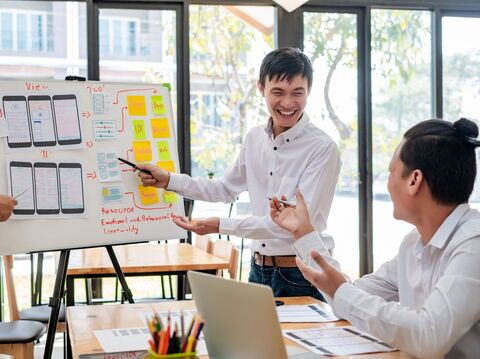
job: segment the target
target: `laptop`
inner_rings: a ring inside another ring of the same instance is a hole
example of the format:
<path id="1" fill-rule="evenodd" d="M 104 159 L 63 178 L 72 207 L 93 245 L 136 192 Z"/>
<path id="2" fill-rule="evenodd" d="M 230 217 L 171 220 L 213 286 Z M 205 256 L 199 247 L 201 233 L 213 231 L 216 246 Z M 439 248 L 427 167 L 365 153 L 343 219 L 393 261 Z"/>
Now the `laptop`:
<path id="1" fill-rule="evenodd" d="M 296 359 L 327 358 L 323 356 L 294 347 L 288 348 L 291 353 L 287 354 L 276 310 L 273 293 L 270 287 L 258 284 L 238 282 L 211 275 L 198 272 L 189 271 L 187 274 L 198 313 L 204 317 L 206 322 L 203 331 L 210 359 L 263 359 L 268 358 L 283 359 L 292 358 Z"/>

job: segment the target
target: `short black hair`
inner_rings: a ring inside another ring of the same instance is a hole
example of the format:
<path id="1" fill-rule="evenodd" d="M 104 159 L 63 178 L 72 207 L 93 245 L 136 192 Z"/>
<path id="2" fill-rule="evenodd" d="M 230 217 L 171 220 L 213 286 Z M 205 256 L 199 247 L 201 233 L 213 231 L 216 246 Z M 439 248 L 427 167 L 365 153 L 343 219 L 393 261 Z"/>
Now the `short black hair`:
<path id="1" fill-rule="evenodd" d="M 298 48 L 287 47 L 283 47 L 270 52 L 264 58 L 261 65 L 259 75 L 259 81 L 262 87 L 264 87 L 267 80 L 277 79 L 282 82 L 286 78 L 290 83 L 296 76 L 300 75 L 307 80 L 309 90 L 311 89 L 313 81 L 313 72 L 312 65 L 308 57 Z"/>
<path id="2" fill-rule="evenodd" d="M 477 125 L 473 121 L 463 118 L 452 124 L 444 120 L 432 119 L 418 123 L 407 131 L 404 136 L 404 142 L 400 151 L 400 158 L 405 166 L 403 175 L 407 176 L 416 169 L 421 170 L 433 197 L 439 203 L 449 205 L 466 203 L 472 193 L 476 175 L 476 160 L 475 149 L 480 143 L 477 139 L 479 132 Z"/>

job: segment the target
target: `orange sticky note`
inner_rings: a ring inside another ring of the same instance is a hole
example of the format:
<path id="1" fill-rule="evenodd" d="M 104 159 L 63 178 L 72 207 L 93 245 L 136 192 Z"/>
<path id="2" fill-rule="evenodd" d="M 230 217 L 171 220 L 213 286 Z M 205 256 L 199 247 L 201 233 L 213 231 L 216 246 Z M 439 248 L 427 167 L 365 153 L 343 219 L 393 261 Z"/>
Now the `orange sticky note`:
<path id="1" fill-rule="evenodd" d="M 153 118 L 151 120 L 152 134 L 153 138 L 170 138 L 170 134 L 168 118 Z"/>
<path id="2" fill-rule="evenodd" d="M 167 191 L 164 190 L 163 192 L 164 196 L 164 199 L 166 203 L 175 203 L 177 198 L 175 192 Z"/>
<path id="3" fill-rule="evenodd" d="M 129 116 L 146 116 L 147 114 L 145 97 L 143 96 L 127 96 L 127 100 L 128 112 Z"/>
<path id="4" fill-rule="evenodd" d="M 175 172 L 175 165 L 173 161 L 171 160 L 167 160 L 169 161 L 161 161 L 157 162 L 157 166 L 158 166 L 163 169 L 169 172 Z"/>
<path id="5" fill-rule="evenodd" d="M 154 187 L 144 187 L 143 185 L 139 185 L 138 188 L 141 203 L 144 205 L 149 205 L 159 203 L 159 199 L 158 190 Z"/>
<path id="6" fill-rule="evenodd" d="M 154 114 L 159 115 L 164 115 L 165 113 L 165 107 L 164 105 L 162 96 L 158 95 L 151 97 L 152 105 L 153 110 Z"/>
<path id="7" fill-rule="evenodd" d="M 144 162 L 151 161 L 152 159 L 152 152 L 151 145 L 150 141 L 134 141 L 132 145 L 133 151 L 135 156 L 135 160 L 138 162 Z"/>

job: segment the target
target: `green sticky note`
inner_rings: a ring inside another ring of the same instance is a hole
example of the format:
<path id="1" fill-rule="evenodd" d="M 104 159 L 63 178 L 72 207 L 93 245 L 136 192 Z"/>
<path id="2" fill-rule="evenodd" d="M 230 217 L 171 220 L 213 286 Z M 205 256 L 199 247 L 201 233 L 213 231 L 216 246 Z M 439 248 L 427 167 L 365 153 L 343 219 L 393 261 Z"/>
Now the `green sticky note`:
<path id="1" fill-rule="evenodd" d="M 157 145 L 159 160 L 164 161 L 166 161 L 171 160 L 171 156 L 169 148 L 169 142 L 167 141 L 160 141 L 156 143 L 158 144 Z"/>
<path id="2" fill-rule="evenodd" d="M 165 113 L 165 107 L 163 101 L 163 99 L 161 95 L 156 95 L 151 97 L 152 105 L 153 110 L 154 114 L 159 115 L 164 115 Z"/>
<path id="3" fill-rule="evenodd" d="M 146 138 L 146 134 L 144 120 L 133 120 L 132 122 L 134 138 L 136 140 L 143 140 Z"/>

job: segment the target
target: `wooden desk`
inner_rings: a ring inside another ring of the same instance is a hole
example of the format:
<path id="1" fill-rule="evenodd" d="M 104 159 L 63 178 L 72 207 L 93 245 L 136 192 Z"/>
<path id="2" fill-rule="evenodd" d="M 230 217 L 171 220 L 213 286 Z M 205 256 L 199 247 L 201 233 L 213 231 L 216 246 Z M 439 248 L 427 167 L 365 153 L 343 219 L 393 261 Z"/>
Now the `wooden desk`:
<path id="1" fill-rule="evenodd" d="M 186 243 L 170 243 L 168 244 L 142 244 L 117 246 L 113 247 L 119 263 L 125 276 L 144 276 L 170 274 L 178 276 L 178 299 L 185 299 L 184 280 L 187 270 L 192 270 L 215 274 L 218 269 L 228 269 L 229 262 L 205 252 Z M 67 271 L 67 306 L 73 306 L 75 297 L 74 286 L 74 280 L 78 278 L 89 278 L 116 277 L 109 255 L 104 247 L 93 248 L 71 251 Z"/>
<path id="2" fill-rule="evenodd" d="M 148 304 L 122 304 L 99 306 L 89 306 L 67 307 L 67 315 L 69 336 L 72 350 L 73 358 L 78 359 L 80 355 L 93 354 L 97 354 L 103 351 L 101 346 L 93 332 L 94 330 L 120 328 L 137 327 L 141 327 L 145 325 L 140 318 L 139 313 L 144 313 L 151 310 L 160 311 L 186 309 L 194 308 L 194 301 L 174 301 Z M 338 357 L 351 359 L 355 358 L 396 359 L 411 359 L 414 357 L 402 352 L 397 351 L 395 352 Z M 331 327 L 349 324 L 345 321 L 340 321 L 331 323 L 293 323 L 281 324 L 283 329 L 297 329 L 321 327 Z M 290 298 L 279 298 L 287 304 L 303 304 L 320 303 L 316 300 L 309 297 L 292 297 Z M 298 346 L 297 344 L 284 337 L 285 344 Z"/>

